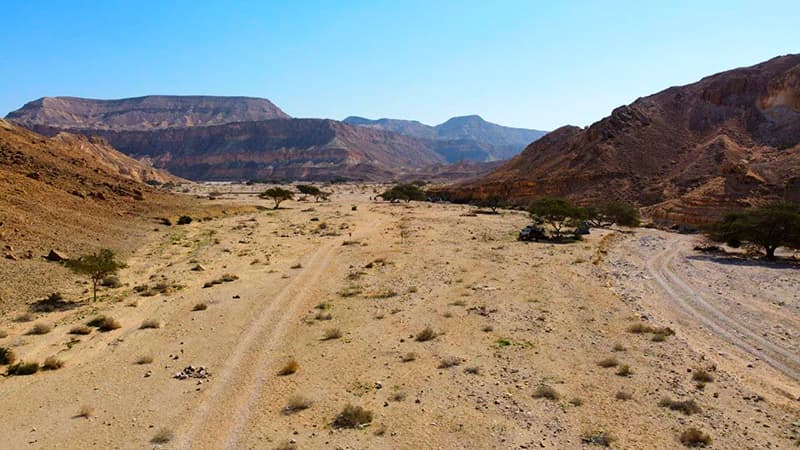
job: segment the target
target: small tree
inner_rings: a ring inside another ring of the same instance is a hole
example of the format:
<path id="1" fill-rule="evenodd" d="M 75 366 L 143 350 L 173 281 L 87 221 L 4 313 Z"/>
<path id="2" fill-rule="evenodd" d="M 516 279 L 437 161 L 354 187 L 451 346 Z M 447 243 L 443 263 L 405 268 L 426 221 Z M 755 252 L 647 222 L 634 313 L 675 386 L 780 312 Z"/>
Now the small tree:
<path id="1" fill-rule="evenodd" d="M 294 195 L 292 191 L 279 187 L 276 187 L 268 189 L 259 195 L 260 198 L 268 199 L 272 199 L 275 203 L 274 209 L 277 209 L 282 201 L 287 200 L 293 199 Z"/>
<path id="2" fill-rule="evenodd" d="M 422 201 L 426 199 L 425 193 L 419 186 L 412 184 L 398 184 L 378 196 L 387 201 L 394 202 L 402 200 L 409 202 L 413 200 Z"/>
<path id="3" fill-rule="evenodd" d="M 734 247 L 746 242 L 763 248 L 768 259 L 774 259 L 777 248 L 783 246 L 796 249 L 800 247 L 800 205 L 785 204 L 775 204 L 728 214 L 721 221 L 714 224 L 708 228 L 707 233 L 708 237 L 719 242 L 725 242 Z"/>
<path id="4" fill-rule="evenodd" d="M 640 218 L 638 210 L 632 205 L 623 202 L 611 201 L 595 206 L 586 207 L 586 218 L 588 223 L 592 226 L 600 228 L 605 228 L 615 224 L 623 226 L 634 227 L 639 226 L 640 222 Z"/>
<path id="5" fill-rule="evenodd" d="M 529 208 L 530 216 L 537 225 L 546 224 L 550 226 L 555 233 L 555 237 L 559 239 L 563 237 L 565 227 L 577 227 L 585 217 L 585 210 L 566 199 L 545 197 L 534 201 Z"/>
<path id="6" fill-rule="evenodd" d="M 498 208 L 503 205 L 503 200 L 500 196 L 496 195 L 490 195 L 482 199 L 478 204 L 482 207 L 488 208 L 493 212 L 491 213 L 496 213 Z"/>
<path id="7" fill-rule="evenodd" d="M 319 202 L 320 199 L 327 200 L 330 194 L 321 190 L 317 187 L 312 185 L 298 185 L 297 188 L 300 193 L 307 196 L 311 196 L 315 198 L 315 201 Z"/>
<path id="8" fill-rule="evenodd" d="M 105 278 L 114 274 L 127 265 L 116 260 L 114 252 L 108 249 L 101 249 L 98 253 L 82 256 L 77 259 L 69 260 L 64 264 L 74 272 L 79 274 L 88 276 L 92 282 L 93 300 L 97 301 L 97 285 Z"/>

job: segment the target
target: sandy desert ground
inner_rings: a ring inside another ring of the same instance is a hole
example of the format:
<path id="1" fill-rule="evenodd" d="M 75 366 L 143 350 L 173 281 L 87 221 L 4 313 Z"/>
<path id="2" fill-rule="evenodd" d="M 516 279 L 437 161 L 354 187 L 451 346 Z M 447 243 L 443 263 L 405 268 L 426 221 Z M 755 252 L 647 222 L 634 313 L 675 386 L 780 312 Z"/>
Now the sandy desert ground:
<path id="1" fill-rule="evenodd" d="M 712 449 L 796 448 L 800 437 L 800 270 L 795 266 L 749 263 L 706 256 L 692 250 L 696 237 L 651 230 L 593 231 L 584 242 L 568 245 L 516 243 L 516 231 L 529 222 L 524 213 L 474 214 L 472 207 L 446 204 L 373 202 L 374 186 L 338 186 L 331 202 L 289 201 L 272 211 L 270 202 L 247 194 L 226 194 L 215 203 L 262 205 L 260 210 L 174 226 L 156 225 L 119 275 L 124 287 L 103 290 L 101 301 L 50 313 L 36 313 L 32 321 L 17 322 L 21 309 L 2 316 L 0 345 L 12 349 L 21 360 L 41 362 L 53 355 L 65 362 L 62 369 L 0 379 L 2 448 L 61 449 L 220 448 L 552 449 L 593 448 L 606 436 L 614 449 L 683 449 L 679 436 L 693 426 L 710 436 Z M 330 424 L 347 403 L 372 411 L 372 424 L 358 429 L 336 429 Z M 117 319 L 121 328 L 79 336 L 68 332 L 100 314 Z M 190 366 L 207 368 L 207 378 L 175 379 L 175 374 Z M 76 283 L 61 290 L 67 301 L 85 298 L 85 285 Z M 197 190 L 247 191 L 251 186 L 197 186 Z M 38 322 L 54 326 L 44 335 L 25 334 Z M 295 374 L 278 375 L 291 360 L 298 364 Z M 416 337 L 429 326 L 433 339 L 419 341 Z M 149 319 L 157 328 L 140 328 Z M 662 405 L 667 397 L 678 410 Z M 231 280 L 204 287 L 209 281 Z"/>

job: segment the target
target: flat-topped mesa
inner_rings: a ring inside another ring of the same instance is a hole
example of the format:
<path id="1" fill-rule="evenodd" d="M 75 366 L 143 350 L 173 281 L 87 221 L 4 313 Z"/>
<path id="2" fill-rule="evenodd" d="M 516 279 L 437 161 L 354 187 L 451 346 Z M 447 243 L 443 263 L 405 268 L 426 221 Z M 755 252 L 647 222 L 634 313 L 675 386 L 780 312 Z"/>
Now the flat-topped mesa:
<path id="1" fill-rule="evenodd" d="M 41 126 L 63 129 L 92 129 L 122 131 L 135 131 L 215 125 L 237 122 L 276 119 L 290 119 L 288 115 L 267 99 L 246 97 L 193 96 L 170 96 L 155 95 L 142 97 L 111 100 L 102 100 L 71 97 L 46 97 L 27 103 L 20 109 L 9 113 L 7 119 L 31 129 Z"/>
<path id="2" fill-rule="evenodd" d="M 616 109 L 607 117 L 586 128 L 562 127 L 530 145 L 520 154 L 487 176 L 447 188 L 441 195 L 459 201 L 475 200 L 496 192 L 509 192 L 512 203 L 524 204 L 543 195 L 568 197 L 581 203 L 592 203 L 614 199 L 634 203 L 655 219 L 673 223 L 678 222 L 697 224 L 717 219 L 727 210 L 774 201 L 800 201 L 800 55 L 786 55 L 752 66 L 719 73 L 689 85 L 670 88 Z"/>

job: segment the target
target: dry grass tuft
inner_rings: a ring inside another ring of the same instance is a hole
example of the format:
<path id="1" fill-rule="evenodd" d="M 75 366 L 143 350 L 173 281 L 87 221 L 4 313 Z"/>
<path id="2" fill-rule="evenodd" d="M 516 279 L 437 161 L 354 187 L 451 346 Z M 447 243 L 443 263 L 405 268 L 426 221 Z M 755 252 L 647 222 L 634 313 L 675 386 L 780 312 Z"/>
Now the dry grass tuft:
<path id="1" fill-rule="evenodd" d="M 453 356 L 449 356 L 442 359 L 439 363 L 437 367 L 440 369 L 445 369 L 457 366 L 461 364 L 462 362 L 461 358 Z"/>
<path id="2" fill-rule="evenodd" d="M 16 356 L 13 350 L 5 347 L 0 347 L 0 365 L 6 365 L 13 364 L 16 360 Z"/>
<path id="3" fill-rule="evenodd" d="M 87 335 L 91 333 L 92 329 L 92 328 L 86 325 L 79 325 L 70 329 L 69 334 L 80 335 Z"/>
<path id="4" fill-rule="evenodd" d="M 293 360 L 288 361 L 285 366 L 278 371 L 278 376 L 287 376 L 296 373 L 299 369 L 299 364 L 296 360 L 292 359 Z"/>
<path id="5" fill-rule="evenodd" d="M 336 429 L 347 428 L 355 428 L 364 426 L 372 422 L 373 418 L 373 414 L 369 411 L 359 406 L 355 406 L 348 404 L 344 408 L 336 417 L 332 423 L 331 426 Z"/>
<path id="6" fill-rule="evenodd" d="M 428 326 L 416 335 L 415 340 L 418 342 L 423 342 L 432 340 L 437 337 L 437 333 L 429 326 Z"/>
<path id="7" fill-rule="evenodd" d="M 0 330 L 0 339 L 5 338 L 9 335 L 8 334 L 6 331 L 2 330 Z"/>
<path id="8" fill-rule="evenodd" d="M 10 366 L 9 366 L 7 370 L 7 374 L 11 376 L 18 375 L 30 375 L 34 374 L 39 371 L 40 368 L 38 363 L 29 363 L 19 362 L 15 364 Z"/>
<path id="9" fill-rule="evenodd" d="M 162 428 L 151 438 L 150 442 L 154 444 L 165 444 L 173 440 L 175 436 L 174 432 L 171 430 L 166 428 Z"/>
<path id="10" fill-rule="evenodd" d="M 329 328 L 324 332 L 322 340 L 333 340 L 341 338 L 343 334 L 339 328 Z"/>
<path id="11" fill-rule="evenodd" d="M 610 368 L 618 366 L 618 361 L 614 358 L 607 358 L 598 362 L 598 365 L 603 368 Z"/>
<path id="12" fill-rule="evenodd" d="M 52 326 L 49 324 L 41 323 L 37 323 L 25 334 L 32 335 L 42 335 L 50 333 L 52 330 Z"/>
<path id="13" fill-rule="evenodd" d="M 27 312 L 17 316 L 14 320 L 16 322 L 30 322 L 34 320 L 35 316 L 32 314 L 28 312 Z"/>
<path id="14" fill-rule="evenodd" d="M 633 398 L 632 394 L 625 391 L 618 391 L 615 396 L 616 399 L 619 400 L 625 401 L 629 400 Z"/>
<path id="15" fill-rule="evenodd" d="M 142 365 L 151 364 L 153 361 L 153 357 L 149 355 L 144 355 L 142 356 L 138 357 L 134 364 Z"/>
<path id="16" fill-rule="evenodd" d="M 633 371 L 631 370 L 629 365 L 625 364 L 619 366 L 616 372 L 616 375 L 623 377 L 627 377 L 632 375 Z"/>
<path id="17" fill-rule="evenodd" d="M 613 346 L 612 351 L 617 352 L 623 352 L 627 350 L 625 346 L 624 348 L 624 345 L 618 343 Z"/>
<path id="18" fill-rule="evenodd" d="M 690 415 L 702 412 L 701 411 L 701 407 L 692 399 L 681 401 L 673 400 L 667 397 L 665 397 L 660 400 L 658 404 L 660 407 L 664 407 L 674 411 L 680 411 L 686 415 Z"/>
<path id="19" fill-rule="evenodd" d="M 161 322 L 156 319 L 148 319 L 144 321 L 143 321 L 141 325 L 140 324 L 140 329 L 157 329 L 161 327 Z"/>
<path id="20" fill-rule="evenodd" d="M 417 356 L 417 354 L 413 352 L 409 352 L 402 356 L 401 357 L 401 361 L 404 362 L 410 362 L 416 360 Z"/>
<path id="21" fill-rule="evenodd" d="M 537 399 L 542 398 L 551 400 L 555 401 L 559 399 L 560 397 L 559 393 L 553 388 L 549 386 L 545 385 L 540 385 L 534 392 L 532 396 Z"/>
<path id="22" fill-rule="evenodd" d="M 117 329 L 121 327 L 120 323 L 117 320 L 107 316 L 101 315 L 88 322 L 87 325 L 91 327 L 97 327 L 100 331 L 105 332 L 111 331 Z"/>
<path id="23" fill-rule="evenodd" d="M 46 358 L 41 367 L 42 370 L 58 370 L 64 366 L 64 361 L 54 356 L 49 356 L 51 357 Z"/>
<path id="24" fill-rule="evenodd" d="M 706 383 L 713 382 L 714 378 L 712 374 L 705 370 L 701 369 L 695 369 L 692 374 L 692 380 L 697 382 Z"/>
<path id="25" fill-rule="evenodd" d="M 330 312 L 319 311 L 314 317 L 316 320 L 321 321 L 325 321 L 332 320 L 332 316 Z"/>
<path id="26" fill-rule="evenodd" d="M 83 418 L 88 419 L 94 416 L 94 409 L 93 407 L 86 405 L 82 405 L 84 406 L 81 406 L 74 418 Z"/>
<path id="27" fill-rule="evenodd" d="M 304 410 L 310 408 L 314 402 L 312 400 L 301 395 L 295 395 L 290 397 L 288 401 L 286 406 L 282 410 L 283 414 L 290 415 L 296 412 Z"/>
<path id="28" fill-rule="evenodd" d="M 480 375 L 481 370 L 480 369 L 480 368 L 476 366 L 472 366 L 464 369 L 464 372 L 468 374 L 475 375 Z"/>
<path id="29" fill-rule="evenodd" d="M 709 435 L 694 427 L 691 427 L 682 433 L 679 437 L 680 442 L 684 445 L 688 447 L 704 447 L 710 444 L 712 439 Z"/>
<path id="30" fill-rule="evenodd" d="M 201 303 L 203 302 L 199 303 L 198 303 L 193 306 L 192 311 L 196 312 L 199 311 L 203 311 L 207 310 L 208 307 L 206 303 Z"/>

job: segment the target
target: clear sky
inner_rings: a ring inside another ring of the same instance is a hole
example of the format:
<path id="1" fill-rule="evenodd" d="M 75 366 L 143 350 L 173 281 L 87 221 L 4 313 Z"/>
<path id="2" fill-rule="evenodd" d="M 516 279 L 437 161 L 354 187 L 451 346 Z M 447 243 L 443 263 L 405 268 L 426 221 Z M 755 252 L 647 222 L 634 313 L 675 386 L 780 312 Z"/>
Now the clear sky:
<path id="1" fill-rule="evenodd" d="M 612 108 L 673 85 L 685 84 L 719 71 L 754 64 L 781 54 L 800 52 L 800 1 L 552 1 L 462 1 L 416 0 L 235 2 L 209 1 L 28 1 L 4 1 L 0 13 L 0 116 L 38 97 L 64 95 L 97 98 L 116 98 L 156 94 L 246 95 L 269 98 L 292 116 L 342 119 L 349 115 L 414 119 L 435 125 L 455 115 L 478 114 L 491 121 L 512 126 L 552 129 L 565 124 L 586 125 L 607 115 Z"/>

